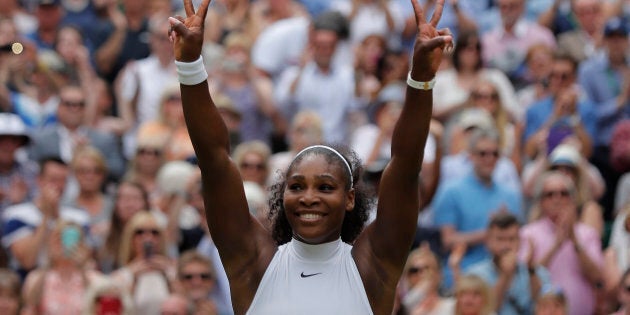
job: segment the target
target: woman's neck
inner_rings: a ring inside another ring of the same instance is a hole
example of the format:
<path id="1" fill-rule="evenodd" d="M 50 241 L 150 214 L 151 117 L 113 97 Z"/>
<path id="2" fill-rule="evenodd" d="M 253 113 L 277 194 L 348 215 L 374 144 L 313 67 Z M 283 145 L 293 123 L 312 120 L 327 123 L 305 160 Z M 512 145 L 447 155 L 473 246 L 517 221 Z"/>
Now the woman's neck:
<path id="1" fill-rule="evenodd" d="M 91 192 L 81 191 L 77 199 L 77 204 L 82 206 L 87 209 L 90 214 L 98 214 L 102 207 L 103 196 L 99 191 L 95 191 Z"/>

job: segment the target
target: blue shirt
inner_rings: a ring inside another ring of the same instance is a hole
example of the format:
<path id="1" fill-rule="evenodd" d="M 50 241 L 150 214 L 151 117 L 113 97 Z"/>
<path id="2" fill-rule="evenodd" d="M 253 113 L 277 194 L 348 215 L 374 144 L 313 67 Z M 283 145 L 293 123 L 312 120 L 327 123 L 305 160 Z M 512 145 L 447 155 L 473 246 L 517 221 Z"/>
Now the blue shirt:
<path id="1" fill-rule="evenodd" d="M 505 315 L 512 315 L 533 314 L 533 308 L 536 298 L 531 296 L 530 283 L 530 278 L 526 264 L 520 263 L 519 262 L 508 291 L 504 293 L 503 301 L 501 303 L 501 308 L 498 314 Z M 499 276 L 499 272 L 491 257 L 478 263 L 472 266 L 468 269 L 467 273 L 477 275 L 483 279 L 489 286 L 494 286 L 498 280 Z M 552 288 L 549 272 L 541 266 L 536 267 L 536 274 L 541 284 L 539 292 L 546 292 Z"/>
<path id="2" fill-rule="evenodd" d="M 440 186 L 436 194 L 433 206 L 435 215 L 434 220 L 436 226 L 441 227 L 450 225 L 454 227 L 457 232 L 474 232 L 486 229 L 491 215 L 503 207 L 523 221 L 522 204 L 522 197 L 520 193 L 493 182 L 490 186 L 484 185 L 475 175 L 471 172 L 459 181 L 452 181 Z M 461 265 L 462 270 L 491 256 L 483 244 L 469 246 L 462 260 Z"/>
<path id="3" fill-rule="evenodd" d="M 523 136 L 523 140 L 526 141 L 544 125 L 552 115 L 554 108 L 554 98 L 550 96 L 532 104 L 532 105 L 526 112 L 525 131 Z M 581 119 L 583 125 L 586 131 L 592 139 L 595 139 L 597 134 L 597 121 L 595 117 L 595 112 L 593 104 L 590 101 L 581 99 L 577 104 L 577 111 Z"/>

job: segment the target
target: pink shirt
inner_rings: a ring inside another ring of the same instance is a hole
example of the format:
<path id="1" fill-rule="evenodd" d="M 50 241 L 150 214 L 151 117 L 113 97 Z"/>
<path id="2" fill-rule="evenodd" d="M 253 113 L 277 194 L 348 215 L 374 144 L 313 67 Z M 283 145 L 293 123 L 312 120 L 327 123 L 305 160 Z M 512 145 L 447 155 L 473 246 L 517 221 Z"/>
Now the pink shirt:
<path id="1" fill-rule="evenodd" d="M 571 241 L 567 239 L 551 260 L 548 267 L 553 285 L 561 288 L 568 300 L 569 310 L 568 314 L 577 315 L 593 315 L 595 304 L 595 292 L 586 277 L 582 274 L 578 257 Z M 555 225 L 546 217 L 525 225 L 521 230 L 521 242 L 522 246 L 521 257 L 524 261 L 528 249 L 527 245 L 529 238 L 534 242 L 535 260 L 540 260 L 552 248 L 556 238 Z M 603 267 L 603 257 L 600 238 L 596 230 L 589 226 L 579 223 L 573 227 L 576 237 L 581 247 L 596 265 Z"/>

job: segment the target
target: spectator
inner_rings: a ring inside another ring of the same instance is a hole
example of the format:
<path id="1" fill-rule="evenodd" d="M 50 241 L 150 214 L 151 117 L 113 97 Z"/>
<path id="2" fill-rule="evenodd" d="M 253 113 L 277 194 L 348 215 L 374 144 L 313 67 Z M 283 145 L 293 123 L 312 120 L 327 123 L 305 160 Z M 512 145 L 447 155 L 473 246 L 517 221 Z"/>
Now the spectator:
<path id="1" fill-rule="evenodd" d="M 90 104 L 95 101 L 92 92 L 97 78 L 95 70 L 91 64 L 89 47 L 86 44 L 81 30 L 74 26 L 67 25 L 59 28 L 56 35 L 53 49 L 60 59 L 62 72 L 60 73 L 65 84 L 69 84 L 78 85 L 82 87 L 88 96 L 87 100 Z"/>
<path id="2" fill-rule="evenodd" d="M 567 307 L 567 300 L 564 294 L 559 290 L 551 290 L 550 292 L 544 293 L 537 299 L 535 307 L 535 315 L 568 315 Z"/>
<path id="3" fill-rule="evenodd" d="M 498 0 L 497 3 L 501 17 L 501 24 L 482 36 L 483 56 L 483 60 L 487 66 L 493 67 L 505 72 L 513 83 L 518 87 L 522 79 L 522 68 L 527 50 L 533 45 L 539 43 L 543 43 L 555 49 L 556 45 L 555 38 L 549 29 L 530 21 L 525 20 L 523 16 L 525 9 L 525 0 Z"/>
<path id="4" fill-rule="evenodd" d="M 41 267 L 30 272 L 24 281 L 23 296 L 25 303 L 24 314 L 81 314 L 85 306 L 84 301 L 86 291 L 90 284 L 101 276 L 100 272 L 94 270 L 89 267 L 91 251 L 87 246 L 85 236 L 82 231 L 82 227 L 73 223 L 59 221 L 50 232 L 46 241 L 50 263 L 47 267 Z"/>
<path id="5" fill-rule="evenodd" d="M 29 34 L 35 31 L 37 27 L 37 21 L 35 17 L 31 14 L 28 11 L 22 4 L 19 0 L 8 0 L 3 2 L 0 10 L 0 14 L 8 20 L 12 20 L 14 22 L 18 32 L 22 35 Z"/>
<path id="6" fill-rule="evenodd" d="M 258 141 L 251 141 L 239 144 L 234 151 L 232 155 L 234 161 L 237 165 L 243 181 L 249 181 L 258 184 L 262 188 L 267 187 L 267 180 L 269 173 L 269 159 L 271 155 L 270 148 L 262 142 Z"/>
<path id="7" fill-rule="evenodd" d="M 96 9 L 105 12 L 103 21 L 94 21 L 97 23 L 91 33 L 91 37 L 95 46 L 94 59 L 97 71 L 109 84 L 112 84 L 118 75 L 119 71 L 130 61 L 146 58 L 150 53 L 150 44 L 143 38 L 149 30 L 149 18 L 145 12 L 147 0 L 123 0 L 121 2 L 123 11 L 120 10 L 118 1 L 103 1 L 101 6 Z"/>
<path id="8" fill-rule="evenodd" d="M 246 34 L 252 38 L 255 38 L 257 33 L 252 22 L 250 13 L 252 8 L 249 0 L 233 0 L 218 2 L 209 9 L 207 21 L 208 25 L 207 34 L 204 34 L 205 39 L 220 45 L 225 44 L 225 40 L 232 32 L 238 32 Z"/>
<path id="9" fill-rule="evenodd" d="M 111 219 L 108 220 L 110 223 L 105 241 L 97 253 L 99 269 L 107 274 L 121 266 L 118 266 L 120 247 L 123 232 L 127 224 L 136 213 L 143 211 L 148 211 L 149 207 L 148 195 L 143 186 L 135 182 L 129 181 L 124 181 L 119 184 L 115 197 L 114 208 Z"/>
<path id="10" fill-rule="evenodd" d="M 55 39 L 63 17 L 64 11 L 60 4 L 60 0 L 38 0 L 34 15 L 37 19 L 37 28 L 34 32 L 27 35 L 27 37 L 35 42 L 39 51 L 39 49 L 46 50 L 44 49 L 52 50 L 54 45 Z"/>
<path id="11" fill-rule="evenodd" d="M 529 314 L 533 312 L 534 303 L 540 294 L 550 288 L 551 284 L 548 271 L 543 267 L 536 265 L 533 258 L 534 250 L 531 244 L 521 244 L 525 247 L 529 247 L 527 260 L 523 262 L 518 262 L 519 240 L 519 223 L 516 217 L 508 213 L 497 213 L 491 217 L 487 231 L 487 236 L 485 242 L 488 249 L 492 256 L 470 267 L 468 273 L 477 275 L 494 288 L 496 300 L 496 312 L 503 315 L 514 314 Z"/>
<path id="12" fill-rule="evenodd" d="M 35 191 L 37 172 L 37 165 L 33 162 L 29 160 L 19 158 L 20 148 L 28 145 L 31 139 L 25 125 L 18 116 L 10 113 L 0 113 L 0 213 L 9 205 L 25 202 L 34 196 Z"/>
<path id="13" fill-rule="evenodd" d="M 612 227 L 609 244 L 604 253 L 605 263 L 603 271 L 605 279 L 605 287 L 608 293 L 614 296 L 614 292 L 618 287 L 619 282 L 625 280 L 622 276 L 624 270 L 630 269 L 630 207 L 625 207 L 615 218 Z"/>
<path id="14" fill-rule="evenodd" d="M 454 314 L 469 315 L 495 315 L 494 308 L 494 296 L 488 285 L 479 277 L 475 275 L 463 275 L 457 282 L 454 294 L 456 301 Z"/>
<path id="15" fill-rule="evenodd" d="M 165 162 L 164 157 L 165 139 L 150 135 L 139 139 L 136 149 L 134 158 L 130 161 L 129 166 L 124 177 L 124 180 L 135 182 L 141 185 L 146 192 L 148 193 L 150 205 L 154 203 L 157 192 L 157 187 L 156 178 L 159 170 Z"/>
<path id="16" fill-rule="evenodd" d="M 90 218 L 90 234 L 96 246 L 102 246 L 107 235 L 114 206 L 114 201 L 108 194 L 104 193 L 104 183 L 108 173 L 106 162 L 102 154 L 95 148 L 87 146 L 76 150 L 70 166 L 78 184 L 77 195 L 73 196 L 69 201 L 69 205 L 85 210 L 88 214 Z"/>
<path id="17" fill-rule="evenodd" d="M 283 136 L 286 132 L 286 121 L 276 106 L 273 99 L 273 88 L 271 79 L 256 73 L 250 61 L 250 53 L 252 41 L 247 35 L 239 32 L 234 32 L 225 39 L 225 55 L 221 61 L 216 78 L 210 88 L 212 92 L 220 93 L 228 97 L 241 116 L 240 130 L 240 141 L 246 141 L 259 140 L 271 146 L 274 137 Z"/>
<path id="18" fill-rule="evenodd" d="M 125 162 L 119 150 L 119 142 L 114 136 L 94 130 L 85 124 L 85 113 L 86 99 L 84 91 L 79 86 L 69 85 L 63 87 L 60 92 L 60 105 L 57 109 L 57 116 L 59 120 L 57 126 L 38 131 L 33 134 L 33 142 L 30 147 L 30 155 L 33 160 L 39 160 L 48 156 L 60 156 L 64 162 L 69 163 L 75 151 L 82 146 L 90 145 L 98 149 L 105 157 L 111 181 L 120 178 L 125 169 Z"/>
<path id="19" fill-rule="evenodd" d="M 0 269 L 0 313 L 8 315 L 17 315 L 21 314 L 22 303 L 21 302 L 21 282 L 18 274 L 11 270 L 2 268 L 4 269 Z"/>
<path id="20" fill-rule="evenodd" d="M 179 85 L 174 81 L 163 87 L 161 94 L 159 105 L 159 111 L 156 119 L 151 119 L 141 124 L 137 132 L 137 138 L 142 139 L 152 137 L 165 139 L 165 144 L 163 153 L 165 161 L 184 160 L 194 156 L 194 150 L 186 128 L 179 89 Z"/>
<path id="21" fill-rule="evenodd" d="M 93 281 L 85 294 L 85 302 L 86 306 L 82 315 L 133 315 L 133 305 L 130 294 L 109 277 L 103 277 L 96 281 Z"/>
<path id="22" fill-rule="evenodd" d="M 383 35 L 374 34 L 370 34 L 365 37 L 355 49 L 354 60 L 354 64 L 356 80 L 356 86 L 355 86 L 357 97 L 361 98 L 362 102 L 368 104 L 375 100 L 380 90 L 385 87 L 382 83 L 379 75 L 379 71 L 383 64 L 385 55 L 388 49 L 386 39 Z"/>
<path id="23" fill-rule="evenodd" d="M 402 293 L 402 305 L 408 314 L 417 315 L 435 315 L 452 313 L 454 309 L 454 300 L 449 298 L 442 297 L 439 291 L 441 283 L 441 270 L 438 258 L 429 248 L 428 243 L 425 243 L 410 253 L 408 257 L 400 284 Z"/>
<path id="24" fill-rule="evenodd" d="M 35 268 L 44 266 L 47 261 L 47 245 L 45 241 L 52 230 L 52 225 L 59 220 L 70 221 L 88 230 L 89 216 L 85 211 L 78 209 L 61 205 L 61 197 L 64 191 L 69 171 L 68 166 L 61 160 L 57 158 L 48 158 L 40 161 L 40 170 L 37 182 L 38 193 L 32 201 L 12 206 L 5 209 L 2 220 L 4 224 L 2 240 L 3 246 L 8 249 L 13 260 L 11 267 L 18 271 L 23 277 L 29 271 Z"/>
<path id="25" fill-rule="evenodd" d="M 558 56 L 554 57 L 549 78 L 549 96 L 533 104 L 527 109 L 523 137 L 524 146 L 523 151 L 526 157 L 533 160 L 540 149 L 540 144 L 546 144 L 549 139 L 551 145 L 546 145 L 547 154 L 551 152 L 555 146 L 569 134 L 573 134 L 577 137 L 581 144 L 580 150 L 585 157 L 590 157 L 592 150 L 592 142 L 596 135 L 596 123 L 594 109 L 592 103 L 581 94 L 581 90 L 576 84 L 576 62 L 565 56 Z"/>
<path id="26" fill-rule="evenodd" d="M 556 171 L 542 174 L 534 195 L 535 199 L 534 205 L 540 207 L 542 215 L 540 219 L 527 224 L 522 228 L 521 237 L 523 243 L 534 243 L 534 260 L 549 270 L 553 284 L 561 288 L 568 300 L 568 313 L 572 315 L 593 314 L 595 307 L 595 298 L 596 288 L 602 285 L 603 276 L 600 271 L 603 264 L 603 258 L 600 238 L 595 229 L 577 221 L 576 188 L 569 177 Z"/>
<path id="27" fill-rule="evenodd" d="M 212 266 L 212 261 L 194 250 L 185 252 L 181 255 L 178 261 L 178 276 L 181 293 L 187 298 L 188 302 L 194 305 L 196 315 L 209 314 L 223 314 L 232 313 L 231 305 L 221 305 L 216 292 L 216 276 Z"/>
<path id="28" fill-rule="evenodd" d="M 170 294 L 171 283 L 175 278 L 175 265 L 166 255 L 164 232 L 157 222 L 153 215 L 147 212 L 139 212 L 134 215 L 124 228 L 118 263 L 122 267 L 113 272 L 111 276 L 118 283 L 131 293 L 135 312 L 139 314 L 157 314 L 161 304 Z"/>
<path id="29" fill-rule="evenodd" d="M 328 117 L 323 122 L 324 140 L 329 143 L 346 141 L 350 131 L 346 122 L 351 113 L 355 108 L 355 80 L 353 68 L 346 64 L 334 64 L 333 58 L 341 37 L 337 29 L 340 23 L 344 22 L 342 17 L 340 21 L 315 21 L 313 30 L 309 45 L 304 52 L 303 61 L 300 65 L 285 70 L 281 76 L 276 86 L 275 95 L 277 104 L 290 120 L 298 112 L 305 109 L 315 110 L 321 117 Z M 323 94 L 319 91 L 330 91 Z"/>
<path id="30" fill-rule="evenodd" d="M 185 297 L 177 294 L 172 294 L 167 297 L 159 306 L 160 314 L 165 315 L 190 315 L 194 314 L 192 307 Z M 212 315 L 217 314 L 214 312 L 207 312 L 206 314 Z"/>
<path id="31" fill-rule="evenodd" d="M 567 54 L 571 56 L 575 61 L 581 62 L 590 58 L 600 51 L 602 43 L 602 31 L 605 20 L 603 8 L 606 5 L 602 2 L 597 0 L 574 0 L 571 5 L 573 15 L 577 20 L 578 27 L 574 29 L 558 35 L 558 49 L 560 53 Z"/>
<path id="32" fill-rule="evenodd" d="M 596 229 L 601 236 L 603 232 L 604 225 L 601 206 L 596 202 L 603 194 L 605 187 L 604 180 L 598 170 L 584 158 L 573 144 L 569 143 L 564 143 L 559 145 L 546 157 L 543 155 L 534 162 L 529 165 L 523 172 L 523 190 L 525 197 L 531 198 L 534 194 L 537 182 L 541 174 L 547 171 L 556 170 L 561 172 L 568 176 L 572 181 L 576 188 L 576 196 L 578 216 L 579 221 Z M 540 209 L 534 208 L 530 212 L 530 218 L 537 219 L 540 214 Z"/>
<path id="33" fill-rule="evenodd" d="M 518 107 L 513 86 L 504 73 L 499 70 L 485 67 L 482 59 L 484 47 L 482 45 L 480 37 L 476 31 L 468 31 L 461 34 L 457 39 L 456 45 L 452 57 L 453 67 L 439 71 L 436 77 L 434 114 L 436 118 L 444 122 L 450 119 L 453 115 L 465 106 L 470 98 L 470 93 L 476 82 L 483 79 L 493 82 L 498 92 L 501 102 L 504 106 L 509 114 L 510 119 L 515 118 L 517 119 L 522 116 L 522 112 Z"/>
<path id="34" fill-rule="evenodd" d="M 483 246 L 483 242 L 487 235 L 487 227 L 491 214 L 502 211 L 508 211 L 522 219 L 522 202 L 520 192 L 510 189 L 503 183 L 496 182 L 492 177 L 499 157 L 498 136 L 496 132 L 481 130 L 474 133 L 469 142 L 470 159 L 472 163 L 472 169 L 460 180 L 448 182 L 439 187 L 433 203 L 435 225 L 440 228 L 441 239 L 445 247 L 448 251 L 462 243 L 467 246 L 467 251 L 461 262 L 461 267 L 464 272 L 472 265 L 489 257 L 487 249 Z M 450 276 L 450 270 L 447 269 L 445 284 L 448 288 L 452 283 Z"/>
<path id="35" fill-rule="evenodd" d="M 526 81 L 529 83 L 517 90 L 517 97 L 520 109 L 524 114 L 532 104 L 543 99 L 549 95 L 549 77 L 553 61 L 554 50 L 551 48 L 543 44 L 537 44 L 530 47 L 526 55 L 525 61 L 527 66 L 526 73 Z M 520 117 L 519 122 L 523 122 L 525 117 Z"/>
<path id="36" fill-rule="evenodd" d="M 281 20 L 296 17 L 303 17 L 308 18 L 309 14 L 304 6 L 299 1 L 293 0 L 264 0 L 251 3 L 249 11 L 249 19 L 253 33 L 254 38 L 267 27 Z"/>
<path id="37" fill-rule="evenodd" d="M 630 269 L 626 269 L 626 271 L 621 278 L 618 287 L 618 293 L 617 298 L 620 304 L 619 310 L 611 315 L 626 315 L 630 313 Z"/>

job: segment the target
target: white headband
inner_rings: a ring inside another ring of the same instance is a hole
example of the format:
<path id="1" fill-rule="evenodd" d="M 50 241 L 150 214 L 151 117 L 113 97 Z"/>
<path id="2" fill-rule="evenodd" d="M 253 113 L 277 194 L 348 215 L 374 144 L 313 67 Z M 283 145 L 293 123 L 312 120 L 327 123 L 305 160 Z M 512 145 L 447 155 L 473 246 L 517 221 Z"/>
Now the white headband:
<path id="1" fill-rule="evenodd" d="M 342 162 L 343 162 L 346 167 L 350 177 L 350 186 L 352 189 L 353 185 L 353 177 L 352 170 L 349 164 L 342 154 L 341 154 L 336 150 L 328 146 L 322 145 L 314 145 L 305 148 L 296 154 L 293 160 L 296 160 L 300 155 L 309 150 L 317 148 L 322 148 L 330 151 L 337 155 Z"/>

